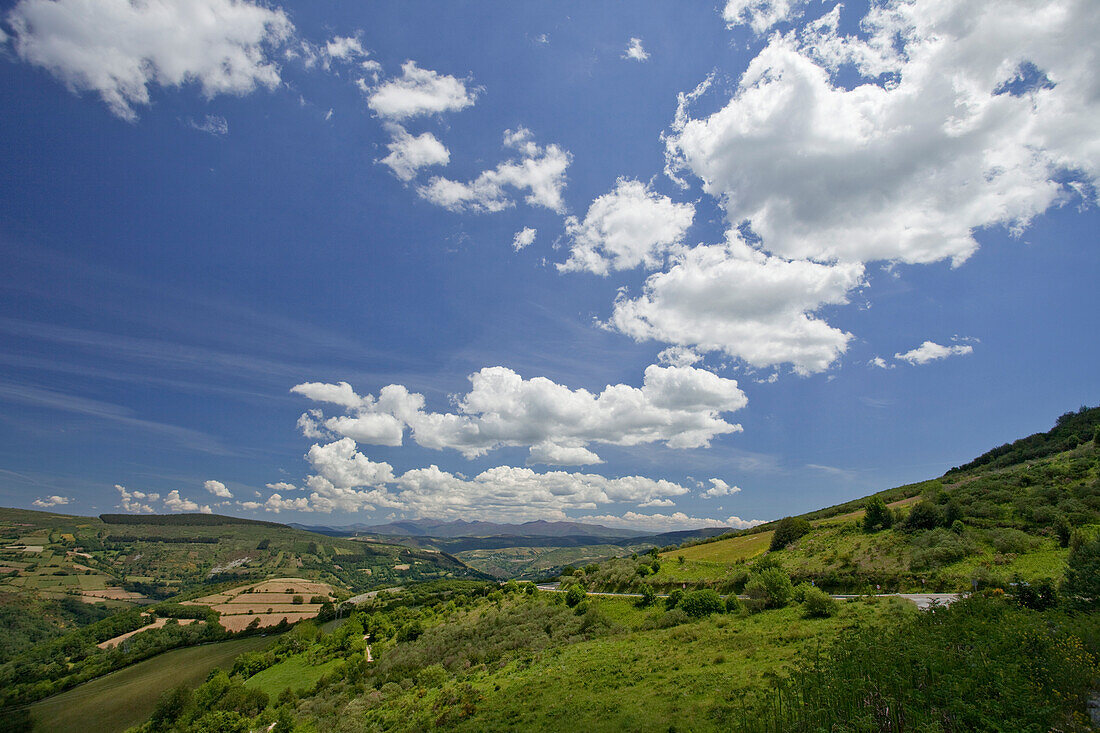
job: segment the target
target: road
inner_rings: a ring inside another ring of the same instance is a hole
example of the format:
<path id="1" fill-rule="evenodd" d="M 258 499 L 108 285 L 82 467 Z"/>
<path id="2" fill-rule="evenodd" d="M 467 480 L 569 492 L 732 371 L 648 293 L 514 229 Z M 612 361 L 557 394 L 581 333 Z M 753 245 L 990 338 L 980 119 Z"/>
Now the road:
<path id="1" fill-rule="evenodd" d="M 898 597 L 914 603 L 919 609 L 924 610 L 936 605 L 946 606 L 962 598 L 964 594 L 936 593 L 904 594 L 895 593 L 874 594 L 875 597 Z M 619 593 L 597 592 L 590 591 L 586 594 L 594 596 L 625 597 L 638 598 L 641 594 L 631 593 Z M 536 586 L 540 591 L 549 592 L 566 592 L 556 584 L 541 584 Z M 845 600 L 862 597 L 858 595 L 838 594 L 831 597 L 838 600 Z M 658 594 L 658 597 L 667 597 L 667 594 Z M 744 599 L 748 597 L 743 595 L 738 597 Z"/>

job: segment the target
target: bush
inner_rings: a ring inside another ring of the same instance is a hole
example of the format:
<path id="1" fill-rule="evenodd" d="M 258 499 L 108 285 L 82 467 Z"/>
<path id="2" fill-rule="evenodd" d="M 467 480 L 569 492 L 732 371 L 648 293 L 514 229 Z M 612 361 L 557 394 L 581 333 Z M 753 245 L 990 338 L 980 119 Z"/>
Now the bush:
<path id="1" fill-rule="evenodd" d="M 944 523 L 944 515 L 940 508 L 936 505 L 926 500 L 922 500 L 913 506 L 906 518 L 900 524 L 900 528 L 905 531 L 932 530 Z"/>
<path id="2" fill-rule="evenodd" d="M 1049 579 L 1044 579 L 1031 584 L 1016 580 L 1015 596 L 1016 602 L 1023 607 L 1041 611 L 1053 608 L 1058 604 L 1058 593 L 1053 581 Z"/>
<path id="3" fill-rule="evenodd" d="M 808 618 L 823 618 L 830 617 L 836 614 L 837 610 L 837 601 L 820 589 L 812 586 L 805 588 L 803 595 L 804 615 Z"/>
<path id="4" fill-rule="evenodd" d="M 680 608 L 689 616 L 700 619 L 713 613 L 721 613 L 724 609 L 723 601 L 716 591 L 712 589 L 701 589 L 686 593 L 680 603 Z"/>
<path id="5" fill-rule="evenodd" d="M 786 606 L 790 601 L 793 591 L 792 585 L 788 574 L 781 569 L 772 567 L 751 575 L 744 592 L 750 597 L 750 607 L 755 611 L 764 608 L 778 608 Z"/>
<path id="6" fill-rule="evenodd" d="M 1085 539 L 1077 535 L 1074 539 L 1067 563 L 1067 567 L 1061 593 L 1076 606 L 1083 609 L 1094 610 L 1100 607 L 1100 534 Z"/>
<path id="7" fill-rule="evenodd" d="M 575 607 L 584 600 L 587 594 L 584 588 L 577 584 L 571 586 L 565 597 L 567 606 L 571 607 Z"/>
<path id="8" fill-rule="evenodd" d="M 867 532 L 873 532 L 883 529 L 888 529 L 892 526 L 894 519 L 893 513 L 880 496 L 872 496 L 867 502 L 865 506 L 865 514 L 863 522 L 863 529 Z"/>
<path id="9" fill-rule="evenodd" d="M 666 609 L 673 609 L 679 604 L 684 595 L 684 591 L 680 589 L 673 589 L 665 601 Z"/>
<path id="10" fill-rule="evenodd" d="M 970 539 L 945 529 L 939 528 L 919 534 L 913 538 L 910 562 L 911 568 L 915 570 L 922 570 L 938 568 L 960 560 L 976 551 L 976 547 Z"/>
<path id="11" fill-rule="evenodd" d="M 656 600 L 656 594 L 653 588 L 647 583 L 643 583 L 640 589 L 640 597 L 637 602 L 640 607 L 648 607 L 654 604 Z"/>
<path id="12" fill-rule="evenodd" d="M 727 613 L 738 613 L 743 609 L 743 605 L 737 595 L 731 592 L 725 599 L 725 609 Z"/>
<path id="13" fill-rule="evenodd" d="M 778 522 L 772 538 L 769 549 L 773 551 L 781 550 L 809 532 L 811 528 L 809 521 L 803 518 L 787 517 Z"/>

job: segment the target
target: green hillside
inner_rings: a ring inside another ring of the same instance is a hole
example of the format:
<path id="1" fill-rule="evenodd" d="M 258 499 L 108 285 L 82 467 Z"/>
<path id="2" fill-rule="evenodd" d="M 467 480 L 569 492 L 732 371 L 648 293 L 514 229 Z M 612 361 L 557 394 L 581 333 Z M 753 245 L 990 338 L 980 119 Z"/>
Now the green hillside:
<path id="1" fill-rule="evenodd" d="M 956 591 L 987 587 L 1006 587 L 1017 581 L 1061 580 L 1072 532 L 1086 531 L 1100 523 L 1100 407 L 1064 414 L 1052 430 L 997 447 L 962 467 L 953 468 L 940 478 L 893 488 L 874 495 L 730 534 L 662 551 L 656 573 L 649 558 L 624 558 L 604 563 L 591 572 L 577 571 L 577 577 L 591 590 L 637 590 L 644 582 L 659 590 L 680 587 L 713 587 L 724 592 L 742 590 L 752 563 L 764 555 L 785 569 L 796 582 L 805 581 L 835 592 L 904 591 Z M 878 521 L 867 522 L 865 508 L 873 502 L 881 509 Z M 775 537 L 781 526 L 785 535 Z"/>

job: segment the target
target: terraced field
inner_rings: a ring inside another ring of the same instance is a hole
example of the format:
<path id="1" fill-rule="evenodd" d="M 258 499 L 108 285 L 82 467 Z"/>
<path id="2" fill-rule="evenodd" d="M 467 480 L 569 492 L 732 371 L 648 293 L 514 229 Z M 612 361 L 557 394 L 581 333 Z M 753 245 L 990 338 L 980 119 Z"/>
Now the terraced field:
<path id="1" fill-rule="evenodd" d="M 243 631 L 257 619 L 261 628 L 277 625 L 284 618 L 290 623 L 316 617 L 322 607 L 322 603 L 310 603 L 312 599 L 319 597 L 331 601 L 335 598 L 333 587 L 325 583 L 294 578 L 280 578 L 240 586 L 224 591 L 184 602 L 185 605 L 205 605 L 219 612 L 221 626 L 230 631 Z"/>

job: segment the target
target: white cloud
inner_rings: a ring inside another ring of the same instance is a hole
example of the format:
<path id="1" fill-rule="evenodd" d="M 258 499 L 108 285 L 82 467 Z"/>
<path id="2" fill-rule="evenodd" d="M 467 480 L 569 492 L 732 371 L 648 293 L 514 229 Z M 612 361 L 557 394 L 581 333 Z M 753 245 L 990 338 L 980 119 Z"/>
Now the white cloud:
<path id="1" fill-rule="evenodd" d="M 622 58 L 643 62 L 649 59 L 649 53 L 644 49 L 641 38 L 632 37 L 628 46 L 624 52 Z"/>
<path id="2" fill-rule="evenodd" d="M 223 117 L 215 115 L 207 115 L 200 123 L 193 120 L 189 120 L 189 126 L 196 130 L 217 136 L 223 136 L 228 134 L 229 129 L 227 120 Z"/>
<path id="3" fill-rule="evenodd" d="M 651 530 L 657 532 L 716 527 L 730 527 L 736 529 L 744 529 L 766 523 L 765 520 L 744 520 L 739 517 L 733 516 L 724 519 L 702 518 L 689 516 L 681 511 L 667 515 L 658 513 L 649 515 L 633 512 L 627 512 L 620 516 L 612 515 L 590 515 L 579 517 L 577 521 L 589 522 L 614 527 Z"/>
<path id="4" fill-rule="evenodd" d="M 657 357 L 658 363 L 664 365 L 679 366 L 683 367 L 690 366 L 700 361 L 704 358 L 691 349 L 680 346 L 673 346 L 665 349 L 658 353 Z"/>
<path id="5" fill-rule="evenodd" d="M 267 488 L 277 492 L 295 491 L 299 488 L 289 482 L 277 482 L 265 484 Z M 259 496 L 258 491 L 255 495 Z"/>
<path id="6" fill-rule="evenodd" d="M 55 495 L 45 497 L 36 499 L 32 502 L 33 506 L 44 508 L 51 508 L 57 506 L 66 505 L 71 502 L 71 498 Z"/>
<path id="7" fill-rule="evenodd" d="M 867 365 L 883 369 L 888 369 L 893 368 L 893 365 L 888 364 L 888 363 L 882 356 L 876 356 L 869 361 Z"/>
<path id="8" fill-rule="evenodd" d="M 561 214 L 565 209 L 562 195 L 566 182 L 565 172 L 573 159 L 570 153 L 553 144 L 544 148 L 531 141 L 529 131 L 522 127 L 516 132 L 506 130 L 504 136 L 505 146 L 514 148 L 522 153 L 522 157 L 501 163 L 494 169 L 483 171 L 477 178 L 465 183 L 436 176 L 418 190 L 419 195 L 430 202 L 452 211 L 498 212 L 515 204 L 505 191 L 508 187 L 529 192 L 524 200 L 530 205 L 544 207 Z"/>
<path id="9" fill-rule="evenodd" d="M 23 61 L 45 68 L 75 91 L 96 91 L 115 115 L 128 120 L 136 119 L 135 106 L 150 104 L 149 86 L 176 87 L 195 82 L 207 98 L 222 94 L 246 94 L 261 86 L 272 89 L 280 83 L 279 69 L 267 54 L 270 49 L 285 42 L 295 29 L 284 12 L 245 0 L 166 0 L 138 3 L 127 0 L 21 0 L 5 18 L 15 34 L 14 50 Z"/>
<path id="10" fill-rule="evenodd" d="M 214 480 L 208 480 L 204 482 L 204 488 L 214 496 L 225 499 L 233 498 L 233 496 L 229 489 L 222 482 Z"/>
<path id="11" fill-rule="evenodd" d="M 120 503 L 118 506 L 128 513 L 140 513 L 151 514 L 155 512 L 150 503 L 142 503 L 147 501 L 150 502 L 160 499 L 159 494 L 149 494 L 139 491 L 129 491 L 123 486 L 116 484 L 115 489 L 120 493 Z"/>
<path id="12" fill-rule="evenodd" d="M 353 441 L 345 438 L 332 444 L 312 446 L 307 456 L 316 474 L 307 477 L 310 496 L 287 500 L 275 492 L 266 501 L 240 502 L 243 508 L 277 512 L 283 510 L 330 512 L 373 511 L 380 507 L 401 511 L 406 515 L 448 518 L 468 517 L 475 513 L 482 518 L 513 521 L 531 519 L 565 519 L 567 510 L 593 510 L 604 504 L 629 503 L 641 506 L 672 506 L 671 498 L 688 494 L 689 490 L 678 483 L 639 476 L 608 478 L 600 475 L 559 471 L 537 472 L 528 468 L 497 466 L 470 478 L 444 471 L 435 466 L 410 470 L 396 477 L 389 464 L 374 462 L 357 450 Z"/>
<path id="13" fill-rule="evenodd" d="M 326 58 L 334 60 L 345 61 L 355 61 L 367 57 L 370 53 L 363 48 L 360 41 L 357 37 L 351 36 L 344 37 L 336 36 L 326 43 L 324 51 Z"/>
<path id="14" fill-rule="evenodd" d="M 163 503 L 166 509 L 173 512 L 200 512 L 206 514 L 212 513 L 211 508 L 207 505 L 200 505 L 191 500 L 182 498 L 177 490 L 173 490 L 164 497 Z"/>
<path id="15" fill-rule="evenodd" d="M 755 33 L 761 35 L 779 23 L 791 21 L 800 16 L 806 0 L 728 0 L 723 10 L 723 18 L 730 29 L 742 25 L 749 25 Z"/>
<path id="16" fill-rule="evenodd" d="M 464 80 L 419 67 L 415 61 L 409 60 L 402 65 L 402 75 L 369 89 L 368 105 L 379 117 L 398 121 L 422 115 L 458 111 L 473 105 L 479 92 L 476 88 L 468 89 Z"/>
<path id="17" fill-rule="evenodd" d="M 716 478 L 708 479 L 711 484 L 711 488 L 701 493 L 701 496 L 705 498 L 713 498 L 732 495 L 740 492 L 742 490 L 739 487 L 730 485 L 721 479 Z"/>
<path id="18" fill-rule="evenodd" d="M 896 353 L 895 358 L 909 363 L 913 365 L 923 365 L 936 360 L 940 360 L 955 355 L 965 355 L 973 353 L 973 347 L 967 344 L 944 346 L 931 341 L 924 341 L 920 346 L 904 353 Z"/>
<path id="19" fill-rule="evenodd" d="M 413 179 L 421 168 L 436 165 L 448 165 L 450 158 L 449 150 L 431 133 L 425 132 L 417 136 L 412 135 L 399 125 L 394 124 L 387 126 L 392 138 L 387 147 L 390 153 L 379 161 L 392 170 L 399 180 L 407 182 Z"/>
<path id="20" fill-rule="evenodd" d="M 520 231 L 516 232 L 513 241 L 513 249 L 518 252 L 533 243 L 537 233 L 536 229 L 529 227 L 525 227 Z"/>
<path id="21" fill-rule="evenodd" d="M 699 246 L 675 252 L 669 270 L 651 275 L 645 282 L 642 296 L 632 299 L 620 294 L 608 325 L 638 340 L 650 339 L 710 351 L 721 351 L 756 368 L 790 363 L 800 375 L 824 370 L 845 351 L 851 335 L 833 327 L 813 315 L 821 306 L 847 303 L 849 292 L 863 283 L 863 266 L 857 263 L 827 265 L 804 261 L 791 261 L 758 252 L 745 244 L 733 230 L 724 244 Z"/>
<path id="22" fill-rule="evenodd" d="M 1095 70 L 1100 62 L 1100 4 L 1086 0 L 1009 0 L 992 4 L 981 0 L 917 0 L 875 5 L 861 23 L 866 40 L 839 35 L 839 7 L 799 33 L 775 34 L 743 73 L 736 93 L 725 107 L 704 119 L 681 119 L 666 140 L 670 155 L 701 180 L 705 191 L 722 200 L 731 225 L 747 221 L 769 251 L 793 259 L 926 263 L 947 259 L 957 266 L 977 249 L 973 230 L 1000 224 L 1020 232 L 1034 216 L 1076 194 L 1058 178 L 1087 181 L 1094 197 L 1100 172 L 1100 86 Z M 726 11 L 741 19 L 747 8 L 771 8 L 775 17 L 786 16 L 790 3 L 732 2 Z M 865 76 L 852 86 L 838 80 L 837 71 L 849 63 Z M 1024 84 L 1021 69 L 1034 69 L 1043 83 Z"/>
<path id="23" fill-rule="evenodd" d="M 506 367 L 487 367 L 469 376 L 472 388 L 466 395 L 455 399 L 456 413 L 425 412 L 424 397 L 396 384 L 383 387 L 377 399 L 370 395 L 358 397 L 346 383 L 332 384 L 309 383 L 295 386 L 293 392 L 343 407 L 346 414 L 325 419 L 322 426 L 333 433 L 376 444 L 401 445 L 404 427 L 408 427 L 418 445 L 435 449 L 453 448 L 471 459 L 501 446 L 531 446 L 530 461 L 578 465 L 600 460 L 587 446 L 590 442 L 630 446 L 661 441 L 673 448 L 705 447 L 716 436 L 741 431 L 740 426 L 726 421 L 719 414 L 741 409 L 748 401 L 736 382 L 690 366 L 648 366 L 640 389 L 625 384 L 609 385 L 597 395 L 584 389 L 574 390 L 541 377 L 526 379 Z M 309 421 L 307 427 L 314 431 L 317 423 Z"/>
<path id="24" fill-rule="evenodd" d="M 587 271 L 604 276 L 611 270 L 629 269 L 642 264 L 651 269 L 658 267 L 669 248 L 681 242 L 694 217 L 694 206 L 689 203 L 676 204 L 668 197 L 655 193 L 639 181 L 619 178 L 615 190 L 594 199 L 582 223 L 572 216 L 566 220 L 566 232 L 573 241 L 569 259 L 557 268 L 562 271 Z"/>

